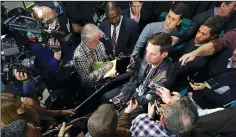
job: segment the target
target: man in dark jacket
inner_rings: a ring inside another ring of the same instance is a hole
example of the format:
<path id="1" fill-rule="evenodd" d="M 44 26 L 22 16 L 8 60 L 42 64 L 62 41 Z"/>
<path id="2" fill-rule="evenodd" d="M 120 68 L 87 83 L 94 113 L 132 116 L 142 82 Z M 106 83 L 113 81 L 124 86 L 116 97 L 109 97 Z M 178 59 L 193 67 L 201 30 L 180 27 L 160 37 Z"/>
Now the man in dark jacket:
<path id="1" fill-rule="evenodd" d="M 167 86 L 169 81 L 172 74 L 172 64 L 168 58 L 167 59 L 168 54 L 168 50 L 172 47 L 172 42 L 171 37 L 169 34 L 165 33 L 157 33 L 150 37 L 148 43 L 146 55 L 142 62 L 142 63 L 131 78 L 130 81 L 121 86 L 116 88 L 108 93 L 104 94 L 102 100 L 107 103 L 110 99 L 116 96 L 119 97 L 123 97 L 130 98 L 134 93 L 136 91 L 140 97 L 139 101 L 140 105 L 147 105 L 148 102 L 146 98 L 146 94 L 152 94 L 153 98 L 157 97 L 155 92 L 152 87 L 152 83 L 153 84 L 160 86 Z"/>
<path id="2" fill-rule="evenodd" d="M 235 137 L 236 135 L 235 125 L 236 123 L 236 117 L 235 115 L 236 111 L 236 107 L 233 108 L 225 109 L 221 111 L 216 112 L 211 114 L 200 117 L 197 123 L 197 125 L 192 131 L 181 136 L 182 137 Z"/>
<path id="3" fill-rule="evenodd" d="M 107 2 L 106 5 L 106 11 L 107 20 L 105 20 L 101 23 L 100 28 L 108 37 L 109 39 L 102 42 L 104 43 L 107 55 L 110 56 L 114 57 L 119 55 L 122 53 L 125 55 L 130 55 L 132 52 L 135 44 L 138 38 L 138 34 L 139 28 L 137 23 L 133 20 L 123 16 L 122 17 L 120 9 L 118 6 L 115 2 Z"/>
<path id="4" fill-rule="evenodd" d="M 129 8 L 122 10 L 122 14 L 124 17 L 128 17 L 128 18 L 132 19 L 137 22 L 139 26 L 140 32 L 141 33 L 145 26 L 149 23 L 151 23 L 152 17 L 151 18 L 151 13 L 143 8 L 143 6 L 144 2 L 142 1 L 130 1 L 129 4 L 130 8 Z"/>
<path id="5" fill-rule="evenodd" d="M 235 10 L 236 2 L 230 1 L 225 2 L 219 1 L 220 2 L 216 2 L 216 5 L 214 9 L 211 9 L 207 11 L 201 13 L 195 16 L 192 20 L 192 22 L 189 27 L 184 34 L 183 34 L 179 37 L 180 39 L 178 44 L 180 44 L 184 43 L 189 40 L 193 38 L 197 32 L 197 31 L 199 28 L 204 22 L 208 17 L 213 16 L 219 15 L 221 16 L 224 23 L 222 27 L 224 27 L 226 25 L 230 18 L 227 16 L 230 16 L 233 11 Z"/>

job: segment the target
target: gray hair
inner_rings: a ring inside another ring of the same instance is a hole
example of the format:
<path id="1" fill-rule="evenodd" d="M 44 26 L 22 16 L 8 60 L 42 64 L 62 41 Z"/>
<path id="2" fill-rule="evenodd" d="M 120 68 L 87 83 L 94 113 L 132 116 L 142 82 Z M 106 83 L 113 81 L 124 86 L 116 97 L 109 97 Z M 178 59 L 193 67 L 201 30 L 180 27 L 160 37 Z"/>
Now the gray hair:
<path id="1" fill-rule="evenodd" d="M 87 24 L 83 27 L 83 29 L 81 35 L 82 40 L 84 40 L 84 38 L 94 39 L 94 36 L 100 34 L 101 31 L 100 30 L 97 26 L 91 23 Z"/>
<path id="2" fill-rule="evenodd" d="M 181 97 L 180 100 L 177 100 L 168 104 L 167 104 L 164 115 L 164 126 L 167 130 L 176 135 L 186 132 L 190 130 L 195 127 L 198 119 L 199 118 L 197 110 L 195 106 L 191 100 L 187 97 Z"/>

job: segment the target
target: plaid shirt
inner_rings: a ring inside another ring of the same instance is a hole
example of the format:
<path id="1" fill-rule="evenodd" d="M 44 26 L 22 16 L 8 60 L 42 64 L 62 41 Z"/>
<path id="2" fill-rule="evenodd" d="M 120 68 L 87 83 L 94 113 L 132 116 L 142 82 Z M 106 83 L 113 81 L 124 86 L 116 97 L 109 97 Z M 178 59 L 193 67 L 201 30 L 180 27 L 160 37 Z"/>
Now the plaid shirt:
<path id="1" fill-rule="evenodd" d="M 232 29 L 230 30 L 222 36 L 222 37 L 212 41 L 212 42 L 214 45 L 216 51 L 219 51 L 225 48 L 227 48 L 236 49 L 236 29 Z"/>
<path id="2" fill-rule="evenodd" d="M 150 119 L 146 113 L 145 114 L 141 114 L 136 117 L 132 122 L 132 127 L 131 125 L 130 131 L 132 132 L 132 136 L 139 137 L 157 137 L 175 137 L 177 136 L 170 133 L 166 130 L 164 128 L 161 124 L 160 121 L 157 121 L 155 122 Z"/>
<path id="3" fill-rule="evenodd" d="M 95 62 L 100 61 L 102 61 L 108 58 L 106 54 L 104 44 L 101 42 L 99 43 L 95 49 L 89 49 L 82 41 L 81 43 L 75 50 L 73 58 L 74 65 L 78 74 L 79 74 L 82 81 L 87 84 L 93 87 L 96 86 L 96 82 L 98 82 L 106 73 L 109 70 L 106 65 L 95 71 L 94 70 L 94 66 Z"/>

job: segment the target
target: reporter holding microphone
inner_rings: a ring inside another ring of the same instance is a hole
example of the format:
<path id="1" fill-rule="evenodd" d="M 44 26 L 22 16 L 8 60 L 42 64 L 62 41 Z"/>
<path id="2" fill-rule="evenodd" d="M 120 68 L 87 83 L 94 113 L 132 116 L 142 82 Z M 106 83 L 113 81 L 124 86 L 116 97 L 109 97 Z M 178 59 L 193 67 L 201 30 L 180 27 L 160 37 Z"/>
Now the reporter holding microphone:
<path id="1" fill-rule="evenodd" d="M 196 125 L 198 119 L 198 115 L 197 110 L 192 102 L 187 97 L 183 97 L 181 98 L 178 96 L 171 97 L 168 93 L 168 91 L 165 95 L 165 91 L 161 90 L 160 92 L 164 94 L 156 93 L 161 96 L 163 101 L 167 104 L 166 105 L 163 109 L 163 113 L 157 113 L 157 107 L 156 109 L 157 103 L 156 101 L 154 104 L 149 103 L 148 106 L 148 113 L 144 113 L 139 115 L 132 121 L 132 125 L 130 129 L 131 133 L 132 131 L 132 136 L 155 136 L 174 137 L 190 130 Z M 160 119 L 156 118 L 155 115 L 160 115 Z"/>

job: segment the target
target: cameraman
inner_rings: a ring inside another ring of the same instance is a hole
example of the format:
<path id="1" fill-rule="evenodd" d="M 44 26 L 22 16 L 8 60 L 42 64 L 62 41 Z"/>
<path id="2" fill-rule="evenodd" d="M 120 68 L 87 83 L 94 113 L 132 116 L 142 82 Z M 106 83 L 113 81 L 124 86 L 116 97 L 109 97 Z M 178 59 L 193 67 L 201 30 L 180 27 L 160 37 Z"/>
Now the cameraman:
<path id="1" fill-rule="evenodd" d="M 38 100 L 37 94 L 35 90 L 35 85 L 36 81 L 33 77 L 29 77 L 27 73 L 21 72 L 16 72 L 15 76 L 17 80 L 18 81 L 12 81 L 9 85 L 12 90 L 14 93 L 14 94 L 18 95 L 22 97 L 29 97 L 35 99 L 37 102 Z M 1 80 L 1 91 L 4 91 L 5 88 L 3 83 Z"/>
<path id="2" fill-rule="evenodd" d="M 40 75 L 41 75 L 48 89 L 53 90 L 63 88 L 66 84 L 63 82 L 68 81 L 69 81 L 70 78 L 71 68 L 61 68 L 61 65 L 62 66 L 72 59 L 74 48 L 69 45 L 60 43 L 57 39 L 51 38 L 49 41 L 48 47 L 53 46 L 55 47 L 50 49 L 47 47 L 43 47 L 39 44 L 34 43 L 28 44 L 29 49 L 36 55 L 36 63 L 37 67 L 40 71 Z M 56 13 L 51 8 L 44 6 L 38 7 L 38 6 L 33 8 L 33 17 L 36 19 L 41 21 L 46 28 L 46 29 L 51 30 L 59 30 L 60 32 L 60 26 L 58 21 L 56 17 Z"/>
<path id="3" fill-rule="evenodd" d="M 60 42 L 56 39 L 52 38 L 50 39 L 49 40 L 49 47 L 51 46 L 58 47 L 57 49 L 49 49 L 51 48 L 46 47 L 42 47 L 40 44 L 34 43 L 29 44 L 28 46 L 31 52 L 32 51 L 36 56 L 36 65 L 40 72 L 40 74 L 42 77 L 45 83 L 50 90 L 58 89 L 63 87 L 64 85 L 65 84 L 61 84 L 66 80 L 69 80 L 69 76 L 71 71 L 70 68 L 62 68 L 60 67 L 68 61 L 72 59 L 74 49 L 69 47 L 66 45 L 61 46 Z"/>
<path id="4" fill-rule="evenodd" d="M 52 30 L 56 30 L 61 31 L 65 33 L 68 33 L 68 30 L 66 26 L 65 22 L 62 21 L 58 18 L 60 15 L 63 16 L 63 13 L 57 16 L 57 13 L 52 9 L 46 6 L 36 6 L 32 8 L 33 12 L 33 14 L 32 12 L 34 18 L 39 21 L 48 29 Z"/>

